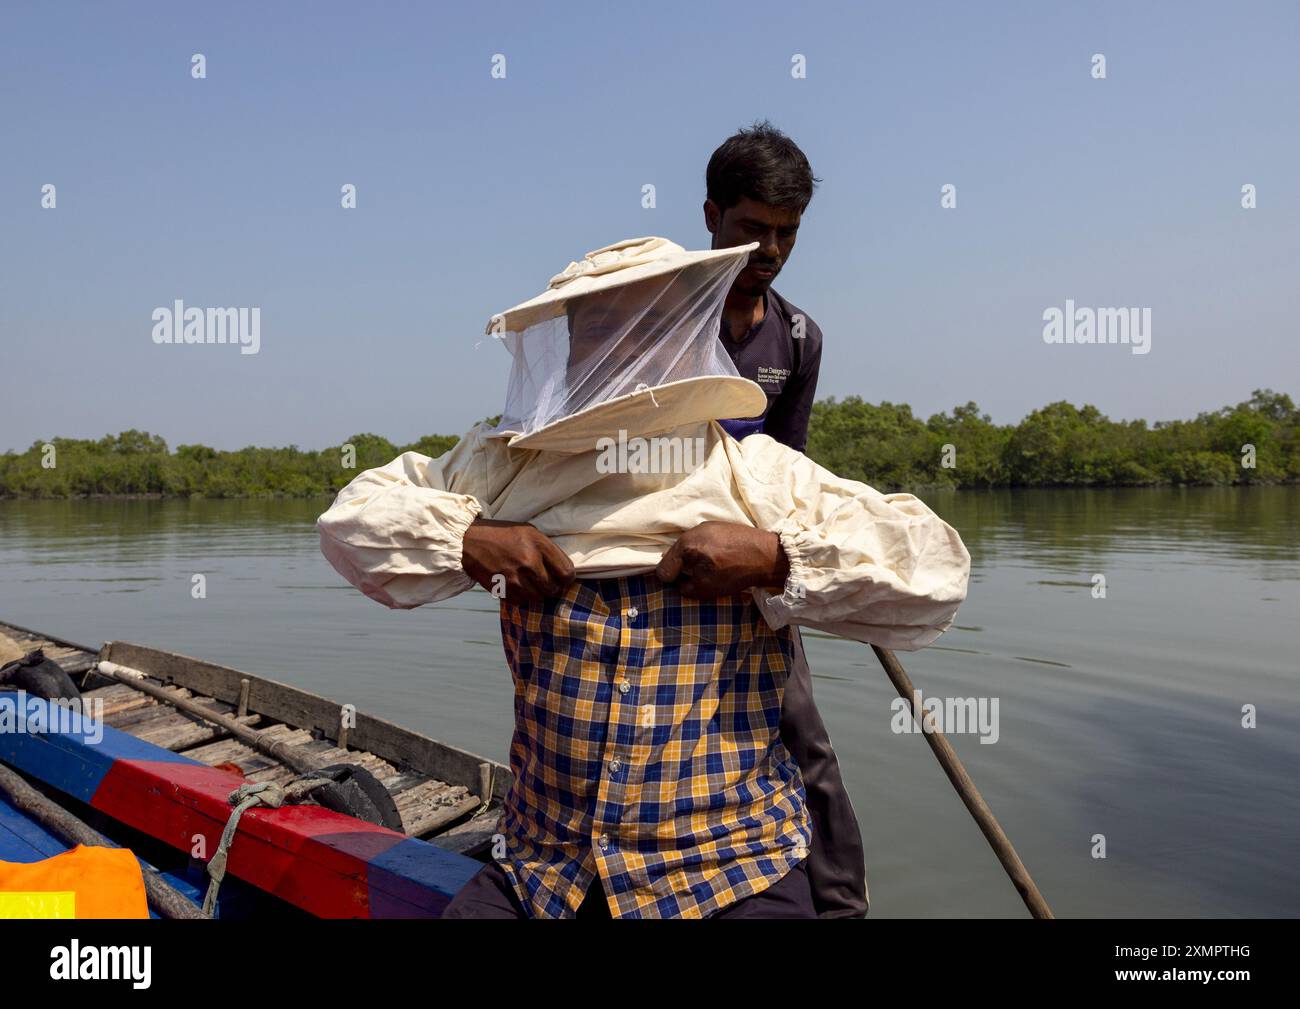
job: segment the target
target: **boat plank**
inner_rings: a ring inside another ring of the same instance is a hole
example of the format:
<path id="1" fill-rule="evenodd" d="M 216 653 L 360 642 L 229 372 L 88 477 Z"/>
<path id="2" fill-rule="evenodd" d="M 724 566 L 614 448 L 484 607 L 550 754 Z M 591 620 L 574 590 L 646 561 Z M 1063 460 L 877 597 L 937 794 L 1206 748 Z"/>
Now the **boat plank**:
<path id="1" fill-rule="evenodd" d="M 184 750 L 184 755 L 212 766 L 224 763 L 239 763 L 252 757 L 259 757 L 264 760 L 270 760 L 237 739 L 227 738 L 217 741 L 198 745 Z"/>
<path id="2" fill-rule="evenodd" d="M 464 787 L 434 780 L 429 780 L 393 796 L 407 835 L 421 837 L 440 830 L 478 808 L 482 803 L 478 796 L 470 794 Z"/>
<path id="3" fill-rule="evenodd" d="M 203 743 L 225 738 L 228 732 L 223 727 L 211 724 L 189 713 L 177 710 L 149 696 L 133 691 L 138 697 L 144 697 L 151 703 L 131 708 L 123 708 L 105 716 L 106 724 L 171 750 L 182 750 Z M 192 700 L 201 707 L 223 715 L 233 715 L 233 706 L 212 698 L 193 696 L 188 689 L 172 686 L 164 688 L 170 695 Z M 252 727 L 260 722 L 260 716 L 254 714 L 237 720 Z M 130 685 L 117 685 L 131 691 Z"/>
<path id="4" fill-rule="evenodd" d="M 325 740 L 314 740 L 303 746 L 312 756 L 329 764 L 344 763 L 359 765 L 371 773 L 379 780 L 385 784 L 398 776 L 398 771 L 391 764 L 368 752 L 352 750 L 342 750 Z"/>
<path id="5" fill-rule="evenodd" d="M 83 692 L 83 699 L 95 699 L 102 703 L 102 716 L 108 721 L 128 712 L 148 708 L 156 707 L 158 702 L 124 684 L 116 684 Z"/>
<path id="6" fill-rule="evenodd" d="M 124 704 L 116 710 L 110 710 L 106 704 L 104 712 L 104 719 L 106 723 L 120 729 L 134 733 L 133 727 L 156 719 L 175 712 L 175 710 L 151 697 L 137 692 L 135 696 L 145 698 L 148 703 L 128 706 Z M 182 688 L 167 688 L 170 695 L 188 697 L 190 693 Z"/>
<path id="7" fill-rule="evenodd" d="M 170 750 L 178 751 L 225 736 L 226 730 L 183 712 L 173 712 L 163 719 L 153 722 L 130 734 Z M 239 721 L 250 725 L 249 719 L 256 721 L 260 717 L 255 715 Z"/>
<path id="8" fill-rule="evenodd" d="M 494 807 L 427 839 L 429 843 L 467 856 L 488 850 L 492 842 L 492 838 L 498 833 L 501 814 L 500 808 Z"/>
<path id="9" fill-rule="evenodd" d="M 258 735 L 263 738 L 270 739 L 296 746 L 303 746 L 313 741 L 313 736 L 307 729 L 290 724 L 278 723 L 259 731 Z"/>
<path id="10" fill-rule="evenodd" d="M 209 765 L 233 764 L 239 767 L 246 778 L 269 769 L 284 767 L 279 762 L 236 739 L 228 739 L 183 750 L 184 755 Z"/>
<path id="11" fill-rule="evenodd" d="M 248 708 L 274 720 L 320 732 L 326 739 L 336 739 L 339 721 L 340 703 L 307 691 L 232 668 L 128 642 L 110 641 L 105 644 L 100 657 L 145 672 L 163 682 L 179 683 L 199 693 L 234 704 L 239 703 L 241 683 L 246 679 L 249 683 Z M 493 765 L 493 798 L 504 799 L 513 778 L 507 766 L 436 741 L 382 719 L 359 712 L 348 739 L 350 747 L 374 754 L 396 766 L 408 765 L 432 777 L 475 789 L 479 788 L 479 766 L 485 762 Z"/>

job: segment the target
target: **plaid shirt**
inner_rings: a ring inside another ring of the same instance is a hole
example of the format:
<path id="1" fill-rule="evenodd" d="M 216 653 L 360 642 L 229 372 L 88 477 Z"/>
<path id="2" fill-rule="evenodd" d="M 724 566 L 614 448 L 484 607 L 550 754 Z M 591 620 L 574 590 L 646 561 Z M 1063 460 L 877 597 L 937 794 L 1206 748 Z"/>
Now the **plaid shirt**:
<path id="1" fill-rule="evenodd" d="M 538 918 L 572 918 L 598 874 L 614 918 L 705 917 L 736 901 L 770 887 L 807 856 L 812 831 L 800 771 L 778 736 L 782 699 L 792 655 L 789 630 L 773 631 L 746 594 L 705 601 L 687 599 L 651 575 L 574 582 L 565 595 L 535 606 L 502 605 L 501 622 L 506 655 L 514 676 L 516 727 L 509 757 L 515 779 L 499 823 L 507 851 L 501 864 L 525 908 Z"/>

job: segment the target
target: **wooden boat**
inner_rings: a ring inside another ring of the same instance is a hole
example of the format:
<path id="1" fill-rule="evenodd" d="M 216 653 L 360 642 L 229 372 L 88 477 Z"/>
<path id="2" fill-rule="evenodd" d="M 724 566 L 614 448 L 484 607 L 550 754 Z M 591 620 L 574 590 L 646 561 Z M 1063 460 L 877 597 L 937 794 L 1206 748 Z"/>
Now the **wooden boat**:
<path id="1" fill-rule="evenodd" d="M 205 861 L 213 856 L 231 812 L 230 793 L 244 783 L 289 783 L 301 774 L 301 763 L 356 764 L 371 772 L 391 797 L 400 818 L 400 832 L 311 803 L 244 811 L 231 850 L 217 914 L 222 917 L 304 913 L 324 917 L 435 917 L 485 860 L 512 777 L 508 767 L 292 686 L 242 671 L 142 645 L 110 640 L 97 649 L 12 625 L 0 624 L 0 631 L 23 653 L 39 648 L 78 683 L 85 703 L 102 704 L 102 739 L 74 730 L 0 734 L 0 761 L 113 842 L 129 848 L 196 904 L 206 888 Z M 71 845 L 6 802 L 0 792 L 0 859 L 32 862 Z"/>
<path id="2" fill-rule="evenodd" d="M 219 900 L 204 910 L 222 918 L 304 914 L 326 917 L 437 917 L 486 859 L 513 776 L 507 767 L 294 687 L 241 671 L 141 645 L 111 641 L 97 649 L 0 623 L 0 641 L 21 654 L 40 649 L 66 673 L 79 676 L 84 699 L 104 704 L 100 739 L 76 730 L 0 733 L 0 860 L 35 861 L 69 848 L 68 838 L 79 832 L 131 849 L 143 866 L 151 904 L 172 917 L 191 917 L 207 886 L 204 868 L 230 818 L 232 791 L 261 782 L 282 783 L 301 777 L 303 764 L 354 764 L 371 771 L 400 831 L 314 804 L 248 809 L 237 825 Z M 925 731 L 925 739 L 1034 918 L 1052 918 L 1052 911 L 942 731 Z M 891 650 L 871 646 L 901 698 L 911 707 L 917 691 Z M 27 792 L 25 809 L 6 799 L 6 780 Z M 16 695 L 0 689 L 0 726 L 8 709 L 17 710 Z M 30 810 L 44 799 L 27 782 L 59 802 L 35 818 Z"/>

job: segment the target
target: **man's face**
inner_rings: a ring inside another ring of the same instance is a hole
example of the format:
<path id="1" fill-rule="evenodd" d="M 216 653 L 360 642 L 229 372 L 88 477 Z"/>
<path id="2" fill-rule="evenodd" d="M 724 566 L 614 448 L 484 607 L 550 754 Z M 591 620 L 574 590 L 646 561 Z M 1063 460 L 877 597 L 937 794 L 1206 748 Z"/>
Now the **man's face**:
<path id="1" fill-rule="evenodd" d="M 654 278 L 580 298 L 570 304 L 568 314 L 569 338 L 569 367 L 572 374 L 585 375 L 596 369 L 605 376 L 617 371 L 629 362 L 647 354 L 663 337 L 682 311 L 680 303 L 684 293 L 668 278 Z"/>
<path id="2" fill-rule="evenodd" d="M 760 245 L 750 255 L 748 263 L 733 284 L 733 289 L 757 298 L 765 293 L 789 257 L 794 247 L 802 213 L 798 210 L 780 209 L 743 196 L 736 206 L 723 211 L 711 200 L 706 200 L 704 207 L 707 226 L 713 237 L 712 248 L 717 249 L 736 247 L 757 241 Z"/>

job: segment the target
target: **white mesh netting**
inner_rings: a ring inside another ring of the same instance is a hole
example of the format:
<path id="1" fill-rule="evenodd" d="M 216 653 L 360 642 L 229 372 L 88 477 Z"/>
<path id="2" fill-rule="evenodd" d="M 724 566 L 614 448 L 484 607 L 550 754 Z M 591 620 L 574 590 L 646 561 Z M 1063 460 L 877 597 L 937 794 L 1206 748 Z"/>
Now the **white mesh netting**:
<path id="1" fill-rule="evenodd" d="M 680 270 L 572 298 L 560 307 L 560 315 L 501 336 L 514 359 L 505 406 L 496 433 L 527 435 L 567 417 L 637 391 L 687 379 L 706 377 L 740 377 L 718 338 L 723 302 L 734 278 L 745 265 L 746 257 L 740 256 L 694 264 Z"/>

